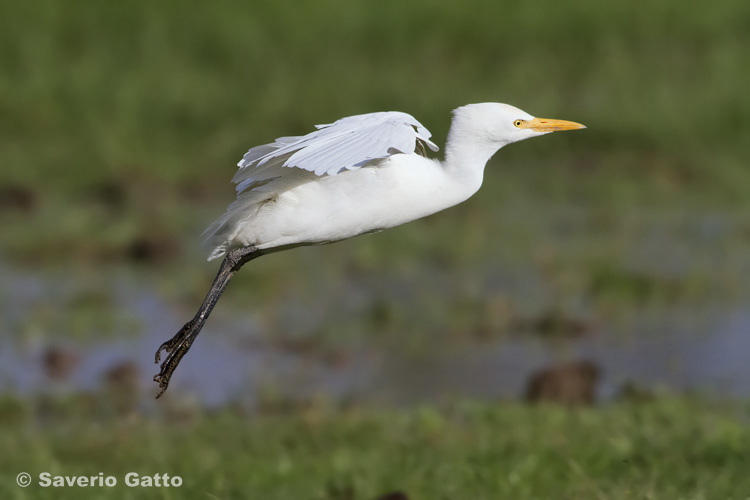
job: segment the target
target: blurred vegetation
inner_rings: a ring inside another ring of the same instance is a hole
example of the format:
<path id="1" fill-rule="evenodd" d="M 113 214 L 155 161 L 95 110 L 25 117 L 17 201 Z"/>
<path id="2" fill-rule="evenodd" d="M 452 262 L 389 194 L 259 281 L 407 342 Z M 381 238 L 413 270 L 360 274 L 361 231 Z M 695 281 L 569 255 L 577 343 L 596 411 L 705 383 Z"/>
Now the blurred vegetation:
<path id="1" fill-rule="evenodd" d="M 484 188 L 470 201 L 443 214 L 377 235 L 266 257 L 238 275 L 219 308 L 244 307 L 271 340 L 304 346 L 310 336 L 325 349 L 366 338 L 397 353 L 463 338 L 485 340 L 517 329 L 553 338 L 581 335 L 596 327 L 677 307 L 693 311 L 750 297 L 750 193 L 749 1 L 611 2 L 589 0 L 509 2 L 342 1 L 184 3 L 173 0 L 119 2 L 33 0 L 0 4 L 0 260 L 15 270 L 2 292 L 0 315 L 13 318 L 5 328 L 26 337 L 86 339 L 137 333 L 144 328 L 122 304 L 119 285 L 138 267 L 145 282 L 127 289 L 150 289 L 183 306 L 187 320 L 205 292 L 217 265 L 202 263 L 198 234 L 233 199 L 233 166 L 249 147 L 349 115 L 385 109 L 413 113 L 442 145 L 453 108 L 470 102 L 505 101 L 537 115 L 585 122 L 588 130 L 519 143 L 500 151 L 488 166 Z M 156 419 L 122 412 L 97 400 L 40 402 L 7 398 L 0 403 L 1 498 L 122 497 L 122 489 L 21 490 L 11 481 L 18 471 L 122 475 L 137 463 L 141 473 L 166 472 L 184 477 L 181 490 L 150 492 L 164 498 L 256 496 L 266 498 L 370 499 L 399 489 L 414 498 L 734 498 L 747 490 L 748 412 L 701 401 L 664 399 L 641 405 L 620 404 L 575 412 L 507 403 L 389 411 L 305 409 L 247 417 L 228 408 L 209 414 L 168 408 Z M 29 304 L 15 302 L 23 270 L 40 265 L 49 278 Z"/>
<path id="2" fill-rule="evenodd" d="M 241 411 L 229 408 L 209 414 L 181 409 L 153 418 L 103 416 L 100 400 L 59 401 L 40 406 L 5 398 L 0 405 L 0 443 L 5 452 L 0 459 L 0 495 L 8 499 L 127 498 L 146 495 L 150 498 L 233 498 L 248 497 L 269 499 L 372 500 L 399 490 L 412 499 L 578 498 L 583 499 L 741 498 L 750 488 L 747 472 L 750 430 L 746 424 L 747 408 L 700 400 L 667 398 L 649 403 L 620 403 L 603 409 L 570 411 L 558 407 L 463 403 L 438 410 L 424 407 L 407 411 L 335 410 L 319 404 L 281 415 L 272 411 L 247 418 Z M 41 471 L 56 475 L 114 475 L 119 484 L 111 488 L 42 488 L 37 483 Z M 183 478 L 182 487 L 131 489 L 123 485 L 128 471 L 144 476 L 165 473 Z M 32 484 L 23 490 L 14 483 L 15 474 L 24 471 L 32 476 Z"/>
<path id="3" fill-rule="evenodd" d="M 498 262 L 529 268 L 542 279 L 550 296 L 592 302 L 601 312 L 645 303 L 734 295 L 750 249 L 750 142 L 750 100 L 745 89 L 750 69 L 743 61 L 750 48 L 750 5 L 743 0 L 720 1 L 707 10 L 698 0 L 612 5 L 592 0 L 442 4 L 390 1 L 373 4 L 335 0 L 293 3 L 218 2 L 197 6 L 174 1 L 105 3 L 83 0 L 70 5 L 50 0 L 34 0 L 0 5 L 0 208 L 3 231 L 0 252 L 14 263 L 88 266 L 116 261 L 170 264 L 185 271 L 173 286 L 197 301 L 215 268 L 200 264 L 199 233 L 231 201 L 234 164 L 249 147 L 351 114 L 388 109 L 411 112 L 432 130 L 439 144 L 447 132 L 451 109 L 470 102 L 503 100 L 539 115 L 577 120 L 590 126 L 585 132 L 555 135 L 505 148 L 489 164 L 484 187 L 473 200 L 433 219 L 331 247 L 272 257 L 250 278 L 264 287 L 231 293 L 242 301 L 307 290 L 312 297 L 321 279 L 341 284 L 346 276 L 381 272 L 385 259 L 395 275 L 425 276 L 437 268 L 479 273 Z M 487 290 L 470 283 L 478 297 Z"/>
<path id="4" fill-rule="evenodd" d="M 35 234 L 8 245 L 21 255 L 27 247 L 56 248 L 56 255 L 82 238 L 106 247 L 142 230 L 170 230 L 176 217 L 189 214 L 187 204 L 230 199 L 232 167 L 247 148 L 282 135 L 306 133 L 313 125 L 356 113 L 392 109 L 413 113 L 442 140 L 448 130 L 450 109 L 466 103 L 488 100 L 510 102 L 539 115 L 579 120 L 590 127 L 585 133 L 560 135 L 507 148 L 490 166 L 483 199 L 489 205 L 513 195 L 631 207 L 701 201 L 719 208 L 748 206 L 750 144 L 742 139 L 750 133 L 750 100 L 745 89 L 750 70 L 743 62 L 750 46 L 746 23 L 750 8 L 745 0 L 720 1 L 707 10 L 697 1 L 612 5 L 592 0 L 564 2 L 476 2 L 436 5 L 426 1 L 369 3 L 334 0 L 294 3 L 218 2 L 197 6 L 174 1 L 107 3 L 84 0 L 71 5 L 49 0 L 34 0 L 0 6 L 0 151 L 4 160 L 0 183 L 32 189 L 40 202 Z M 126 213 L 107 213 L 100 205 L 112 205 L 118 195 L 128 202 Z M 125 193 L 114 192 L 112 185 L 123 184 Z"/>
<path id="5" fill-rule="evenodd" d="M 719 1 L 708 10 L 698 1 L 611 5 L 594 1 L 439 4 L 412 2 L 213 3 L 197 6 L 174 1 L 105 3 L 83 0 L 74 4 L 35 0 L 0 5 L 0 223 L 0 255 L 13 265 L 59 267 L 83 280 L 83 299 L 61 293 L 56 304 L 45 303 L 19 322 L 23 331 L 38 331 L 65 324 L 73 336 L 100 335 L 128 318 L 112 313 L 114 287 L 86 278 L 112 262 L 159 266 L 147 286 L 193 309 L 201 299 L 216 267 L 202 262 L 199 232 L 231 202 L 233 166 L 247 148 L 351 114 L 389 109 L 411 112 L 430 128 L 439 144 L 447 132 L 451 108 L 474 101 L 507 101 L 538 115 L 579 120 L 590 127 L 579 133 L 558 134 L 505 147 L 489 164 L 484 187 L 470 202 L 423 221 L 343 243 L 271 256 L 239 274 L 222 303 L 253 304 L 271 338 L 294 329 L 332 339 L 385 336 L 433 339 L 436 332 L 465 332 L 482 337 L 552 314 L 555 324 L 617 319 L 679 304 L 729 303 L 749 294 L 744 276 L 750 271 L 750 141 L 750 99 L 747 95 L 750 4 L 742 0 Z M 317 322 L 298 317 L 318 309 Z"/>

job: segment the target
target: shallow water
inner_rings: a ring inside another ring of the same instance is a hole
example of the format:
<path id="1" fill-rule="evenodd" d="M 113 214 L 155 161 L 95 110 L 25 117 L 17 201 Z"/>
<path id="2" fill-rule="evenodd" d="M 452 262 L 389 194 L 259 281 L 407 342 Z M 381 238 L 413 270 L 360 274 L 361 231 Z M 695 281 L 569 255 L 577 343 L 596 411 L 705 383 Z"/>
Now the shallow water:
<path id="1" fill-rule="evenodd" d="M 566 360 L 590 360 L 599 366 L 602 377 L 596 393 L 600 400 L 613 399 L 628 383 L 647 390 L 694 391 L 729 398 L 750 398 L 750 368 L 747 354 L 750 350 L 750 312 L 734 311 L 709 323 L 707 331 L 687 332 L 676 325 L 677 319 L 670 325 L 668 320 L 656 331 L 647 324 L 627 339 L 615 334 L 600 333 L 560 342 L 541 341 L 533 338 L 515 338 L 494 343 L 471 346 L 461 351 L 434 356 L 416 365 L 413 360 L 400 366 L 398 361 L 387 362 L 377 384 L 398 389 L 391 397 L 401 400 L 405 398 L 426 399 L 439 397 L 444 393 L 482 398 L 514 398 L 523 394 L 528 378 L 536 371 Z"/>
<path id="2" fill-rule="evenodd" d="M 487 399 L 519 397 L 531 373 L 562 360 L 592 360 L 603 370 L 597 394 L 601 400 L 612 399 L 628 381 L 644 389 L 701 392 L 729 398 L 750 398 L 750 310 L 739 309 L 700 311 L 675 308 L 654 313 L 629 326 L 627 336 L 619 329 L 594 328 L 591 333 L 563 339 L 548 339 L 520 332 L 489 340 L 454 339 L 442 337 L 420 351 L 397 350 L 373 343 L 344 347 L 334 361 L 263 341 L 262 329 L 253 315 L 222 308 L 218 309 L 175 374 L 167 395 L 189 396 L 210 407 L 234 400 L 254 405 L 261 394 L 272 393 L 291 400 L 322 396 L 336 400 L 344 398 L 364 403 L 411 404 L 457 397 Z M 69 322 L 78 320 L 65 314 L 54 315 L 66 297 L 80 292 L 85 277 L 40 276 L 4 268 L 6 283 L 1 313 L 9 330 L 0 341 L 0 383 L 3 390 L 27 394 L 99 389 L 108 370 L 119 363 L 133 362 L 144 399 L 150 399 L 158 392 L 151 378 L 158 370 L 152 359 L 158 345 L 175 333 L 192 312 L 180 311 L 126 271 L 112 273 L 111 302 L 101 307 L 118 313 L 111 319 L 75 327 L 93 331 L 83 339 L 69 334 Z M 78 361 L 64 380 L 52 380 L 43 369 L 43 354 L 50 345 L 75 353 Z M 105 325 L 107 334 L 96 333 Z"/>

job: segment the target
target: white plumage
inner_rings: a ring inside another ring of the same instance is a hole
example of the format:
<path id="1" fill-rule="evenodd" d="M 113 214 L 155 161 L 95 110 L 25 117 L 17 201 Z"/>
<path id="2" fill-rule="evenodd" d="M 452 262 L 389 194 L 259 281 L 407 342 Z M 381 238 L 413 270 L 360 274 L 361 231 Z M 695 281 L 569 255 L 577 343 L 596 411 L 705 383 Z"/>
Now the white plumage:
<path id="1" fill-rule="evenodd" d="M 237 198 L 222 216 L 206 230 L 206 241 L 210 249 L 209 260 L 226 255 L 205 300 L 194 317 L 171 339 L 161 345 L 154 356 L 159 363 L 163 350 L 168 356 L 154 380 L 160 384 L 160 396 L 167 388 L 173 372 L 196 338 L 232 276 L 247 262 L 265 254 L 296 246 L 322 244 L 388 228 L 434 213 L 466 200 L 480 188 L 486 162 L 499 149 L 509 143 L 559 130 L 584 128 L 578 123 L 536 118 L 512 106 L 494 103 L 466 105 L 455 110 L 447 141 L 444 162 L 425 158 L 425 146 L 436 151 L 430 132 L 412 116 L 398 112 L 373 113 L 343 118 L 302 137 L 281 137 L 273 143 L 251 148 L 238 165 L 239 169 L 233 179 L 237 186 Z"/>
<path id="2" fill-rule="evenodd" d="M 206 230 L 205 238 L 210 250 L 209 260 L 221 257 L 232 247 L 253 246 L 265 250 L 288 248 L 294 246 L 326 243 L 395 226 L 436 212 L 464 201 L 481 187 L 484 166 L 493 153 L 506 144 L 552 131 L 584 127 L 572 122 L 539 119 L 509 105 L 493 103 L 467 105 L 454 111 L 454 118 L 446 145 L 446 159 L 441 162 L 424 157 L 425 147 L 437 152 L 429 130 L 409 114 L 398 112 L 381 112 L 346 117 L 329 124 L 317 126 L 317 130 L 304 136 L 278 138 L 275 142 L 250 149 L 238 164 L 239 169 L 233 179 L 237 186 L 237 200 L 229 206 L 228 211 Z"/>
<path id="3" fill-rule="evenodd" d="M 417 138 L 425 143 L 435 152 L 439 148 L 429 140 L 431 134 L 422 124 L 408 114 L 399 112 L 379 112 L 347 117 L 330 124 L 316 125 L 317 131 L 300 137 L 284 137 L 277 139 L 275 143 L 250 149 L 238 164 L 241 172 L 246 172 L 256 179 L 278 162 L 273 160 L 283 160 L 282 167 L 296 167 L 313 172 L 317 175 L 335 174 L 345 170 L 358 168 L 374 159 L 383 158 L 395 153 L 410 153 L 415 151 Z M 238 191 L 245 189 L 240 185 Z M 240 173 L 234 178 L 236 182 Z"/>

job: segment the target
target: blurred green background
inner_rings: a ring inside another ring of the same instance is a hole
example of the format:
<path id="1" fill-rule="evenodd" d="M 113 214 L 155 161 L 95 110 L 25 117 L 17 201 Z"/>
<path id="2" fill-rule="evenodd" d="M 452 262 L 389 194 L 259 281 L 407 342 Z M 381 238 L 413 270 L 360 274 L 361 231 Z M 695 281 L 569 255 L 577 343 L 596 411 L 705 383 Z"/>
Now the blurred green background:
<path id="1" fill-rule="evenodd" d="M 35 0 L 0 4 L 0 271 L 5 279 L 0 294 L 2 376 L 0 486 L 3 498 L 127 497 L 372 499 L 400 490 L 404 498 L 744 498 L 750 490 L 747 475 L 750 326 L 750 140 L 749 3 L 743 0 L 613 3 L 589 0 L 508 2 L 225 2 L 66 2 Z M 200 232 L 232 201 L 234 166 L 248 148 L 349 115 L 395 109 L 417 116 L 442 146 L 453 107 L 481 101 L 507 102 L 538 116 L 579 121 L 589 129 L 516 144 L 498 152 L 487 166 L 484 187 L 474 198 L 450 211 L 376 235 L 264 257 L 238 274 L 162 400 L 152 402 L 152 352 L 193 315 L 216 271 L 199 247 Z M 20 472 L 118 476 L 115 488 L 19 488 L 12 479 Z M 182 475 L 183 487 L 140 491 L 122 486 L 124 474 L 135 468 L 142 474 Z"/>

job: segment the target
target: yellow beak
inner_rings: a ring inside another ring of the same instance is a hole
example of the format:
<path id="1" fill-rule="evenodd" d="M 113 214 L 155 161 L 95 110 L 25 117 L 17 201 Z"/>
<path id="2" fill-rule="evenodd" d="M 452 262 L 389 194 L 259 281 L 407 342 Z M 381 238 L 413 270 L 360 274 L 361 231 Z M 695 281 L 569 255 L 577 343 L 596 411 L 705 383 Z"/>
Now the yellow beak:
<path id="1" fill-rule="evenodd" d="M 580 129 L 587 128 L 582 124 L 570 121 L 551 119 L 539 118 L 535 118 L 528 121 L 524 121 L 518 128 L 524 128 L 531 129 L 538 132 L 548 132 Z"/>

